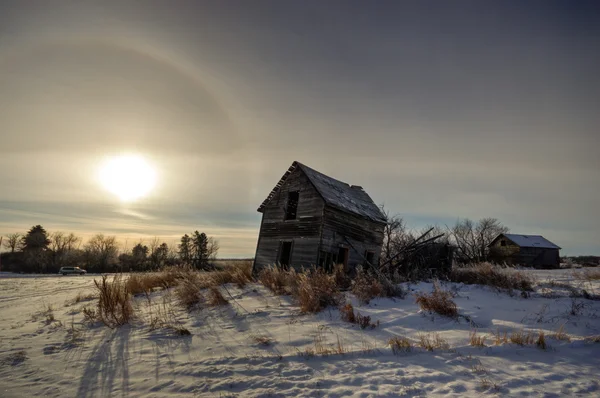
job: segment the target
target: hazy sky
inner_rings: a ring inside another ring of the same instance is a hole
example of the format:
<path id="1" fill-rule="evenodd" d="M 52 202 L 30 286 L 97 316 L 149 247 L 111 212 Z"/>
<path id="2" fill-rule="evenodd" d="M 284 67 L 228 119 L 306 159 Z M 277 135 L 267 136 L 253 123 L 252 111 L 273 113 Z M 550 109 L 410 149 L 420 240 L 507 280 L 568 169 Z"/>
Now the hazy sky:
<path id="1" fill-rule="evenodd" d="M 132 241 L 156 235 L 170 241 L 198 229 L 216 237 L 221 242 L 221 256 L 253 256 L 260 222 L 256 209 L 294 159 L 345 182 L 363 186 L 376 202 L 403 216 L 415 229 L 432 223 L 451 224 L 459 218 L 497 217 L 515 233 L 541 234 L 562 247 L 564 254 L 600 254 L 600 2 L 447 1 L 120 1 L 116 2 L 0 1 L 0 234 L 26 230 L 34 224 L 87 236 L 98 231 Z M 151 195 L 135 203 L 124 204 L 97 184 L 97 170 L 104 157 L 132 151 L 146 157 L 158 170 L 158 185 Z"/>

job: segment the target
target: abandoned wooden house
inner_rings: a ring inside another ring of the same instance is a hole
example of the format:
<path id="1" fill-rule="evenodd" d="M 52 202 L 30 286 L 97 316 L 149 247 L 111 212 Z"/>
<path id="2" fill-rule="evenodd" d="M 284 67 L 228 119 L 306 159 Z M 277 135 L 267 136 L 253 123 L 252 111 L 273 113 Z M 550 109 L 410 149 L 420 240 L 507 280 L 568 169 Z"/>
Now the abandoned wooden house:
<path id="1" fill-rule="evenodd" d="M 291 265 L 295 268 L 318 266 L 330 270 L 333 264 L 343 264 L 348 272 L 353 272 L 357 265 L 377 264 L 382 248 L 386 218 L 380 209 L 360 186 L 350 185 L 325 175 L 298 162 L 293 163 L 258 209 L 263 214 L 260 229 L 254 264 L 255 272 L 266 266 L 277 265 L 287 268 Z"/>
<path id="2" fill-rule="evenodd" d="M 561 248 L 543 237 L 538 235 L 501 234 L 488 245 L 490 259 L 495 262 L 528 266 L 538 268 L 559 268 L 560 264 L 560 258 L 559 251 Z"/>

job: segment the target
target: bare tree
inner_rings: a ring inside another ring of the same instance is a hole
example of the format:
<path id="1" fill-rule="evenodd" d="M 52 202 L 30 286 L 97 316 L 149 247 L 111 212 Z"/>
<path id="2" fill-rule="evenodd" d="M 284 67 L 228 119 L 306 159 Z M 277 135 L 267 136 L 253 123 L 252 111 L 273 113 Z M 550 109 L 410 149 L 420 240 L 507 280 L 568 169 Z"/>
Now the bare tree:
<path id="1" fill-rule="evenodd" d="M 220 248 L 218 241 L 212 237 L 209 237 L 207 243 L 207 257 L 209 260 L 214 261 L 217 257 L 218 252 Z"/>
<path id="2" fill-rule="evenodd" d="M 397 254 L 396 253 L 404 247 L 411 238 L 410 234 L 407 231 L 406 225 L 403 219 L 398 215 L 390 215 L 388 211 L 382 206 L 381 208 L 387 220 L 387 224 L 384 228 L 384 238 L 381 256 L 379 261 L 383 262 L 387 261 Z"/>
<path id="3" fill-rule="evenodd" d="M 17 233 L 12 233 L 7 235 L 5 241 L 4 239 L 3 245 L 13 253 L 16 251 L 21 249 L 22 239 L 23 237 L 21 233 L 15 232 Z"/>
<path id="4" fill-rule="evenodd" d="M 73 254 L 77 249 L 78 244 L 80 243 L 81 239 L 72 233 L 66 234 L 59 231 L 51 234 L 49 247 L 51 255 L 50 256 L 50 266 L 52 267 L 52 271 L 57 271 L 60 266 L 71 265 L 75 259 Z"/>
<path id="5" fill-rule="evenodd" d="M 85 256 L 89 267 L 98 272 L 105 272 L 117 262 L 118 246 L 115 236 L 105 236 L 102 234 L 97 234 L 88 241 L 85 246 Z"/>
<path id="6" fill-rule="evenodd" d="M 459 258 L 462 262 L 469 263 L 484 261 L 487 259 L 488 251 L 488 246 L 499 234 L 506 233 L 510 230 L 494 218 L 484 218 L 475 223 L 469 219 L 458 220 L 452 228 L 448 228 L 453 243 L 457 249 Z"/>

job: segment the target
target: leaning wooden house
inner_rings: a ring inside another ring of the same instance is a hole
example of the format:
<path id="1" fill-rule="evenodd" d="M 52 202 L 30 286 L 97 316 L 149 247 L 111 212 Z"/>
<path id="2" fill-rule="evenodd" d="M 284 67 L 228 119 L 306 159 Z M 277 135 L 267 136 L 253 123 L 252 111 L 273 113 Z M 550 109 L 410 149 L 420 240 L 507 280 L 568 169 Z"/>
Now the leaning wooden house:
<path id="1" fill-rule="evenodd" d="M 560 264 L 560 258 L 559 251 L 561 248 L 543 237 L 538 235 L 501 234 L 488 245 L 490 259 L 496 262 L 528 266 L 538 268 L 559 268 Z"/>
<path id="2" fill-rule="evenodd" d="M 361 186 L 350 185 L 325 175 L 298 162 L 294 162 L 257 210 L 263 214 L 254 263 L 255 272 L 268 265 L 292 266 L 296 268 L 316 266 L 330 269 L 333 264 L 343 264 L 348 272 L 352 272 L 357 265 L 377 264 L 382 247 L 386 217 Z"/>

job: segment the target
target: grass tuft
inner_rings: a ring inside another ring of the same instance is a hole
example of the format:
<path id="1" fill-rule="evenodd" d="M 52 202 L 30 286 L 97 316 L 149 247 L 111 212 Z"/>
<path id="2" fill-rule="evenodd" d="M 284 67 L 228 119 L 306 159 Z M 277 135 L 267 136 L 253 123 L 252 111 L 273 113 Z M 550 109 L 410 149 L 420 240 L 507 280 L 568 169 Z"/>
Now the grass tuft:
<path id="1" fill-rule="evenodd" d="M 568 334 L 565 329 L 565 324 L 563 324 L 555 331 L 557 332 L 548 335 L 548 337 L 552 338 L 556 340 L 565 341 L 570 342 L 571 340 L 570 336 Z"/>
<path id="2" fill-rule="evenodd" d="M 438 333 L 419 333 L 418 338 L 419 336 L 418 346 L 427 350 L 428 351 L 433 351 L 436 349 L 444 350 L 448 350 L 450 347 L 447 341 L 441 337 Z"/>
<path id="3" fill-rule="evenodd" d="M 420 308 L 425 311 L 434 312 L 440 315 L 449 317 L 454 319 L 458 317 L 458 310 L 456 305 L 452 299 L 452 293 L 442 289 L 436 280 L 434 283 L 434 289 L 432 293 L 416 293 L 416 303 L 419 304 Z"/>
<path id="4" fill-rule="evenodd" d="M 101 322 L 108 327 L 113 328 L 129 323 L 133 316 L 133 309 L 131 301 L 131 296 L 127 288 L 120 275 L 115 275 L 111 281 L 108 280 L 108 276 L 103 276 L 101 281 L 94 280 L 99 299 L 96 315 Z"/>
<path id="5" fill-rule="evenodd" d="M 479 347 L 483 347 L 487 346 L 485 344 L 486 336 L 479 336 L 477 335 L 477 331 L 476 329 L 471 331 L 470 336 L 470 342 L 469 342 L 471 346 Z"/>
<path id="6" fill-rule="evenodd" d="M 327 274 L 323 269 L 313 269 L 312 270 L 296 274 L 297 285 L 292 287 L 292 297 L 296 300 L 300 307 L 301 313 L 316 313 L 331 305 L 335 306 L 342 301 L 343 296 L 339 290 L 334 275 Z"/>
<path id="7" fill-rule="evenodd" d="M 180 304 L 180 305 L 189 310 L 193 309 L 199 305 L 205 302 L 205 298 L 202 294 L 198 285 L 198 277 L 193 277 L 188 279 L 181 281 L 179 285 L 175 288 L 175 296 Z"/>
<path id="8" fill-rule="evenodd" d="M 391 348 L 393 353 L 396 355 L 403 353 L 407 353 L 412 351 L 412 345 L 411 341 L 407 338 L 402 336 L 395 336 L 389 339 L 388 344 Z"/>

